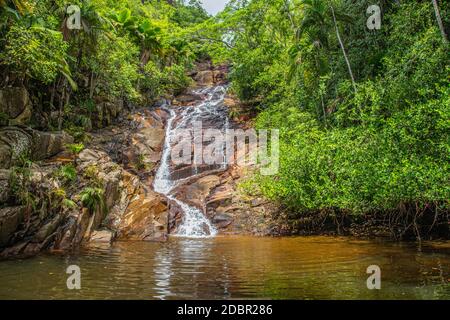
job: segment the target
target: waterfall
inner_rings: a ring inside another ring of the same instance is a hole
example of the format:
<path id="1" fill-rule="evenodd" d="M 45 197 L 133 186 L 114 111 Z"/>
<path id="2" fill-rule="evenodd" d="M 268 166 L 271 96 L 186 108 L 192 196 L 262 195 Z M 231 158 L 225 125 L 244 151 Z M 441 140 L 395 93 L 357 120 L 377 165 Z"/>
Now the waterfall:
<path id="1" fill-rule="evenodd" d="M 166 196 L 169 199 L 173 201 L 180 207 L 184 214 L 182 222 L 175 234 L 177 236 L 197 238 L 208 237 L 212 237 L 217 234 L 217 230 L 207 218 L 200 210 L 185 203 L 175 197 L 172 193 L 173 189 L 179 185 L 186 178 L 175 180 L 171 175 L 172 173 L 170 164 L 172 147 L 171 142 L 177 129 L 192 129 L 195 122 L 201 121 L 210 125 L 214 123 L 214 129 L 224 130 L 228 128 L 228 122 L 227 109 L 223 104 L 224 97 L 226 93 L 226 89 L 222 86 L 217 86 L 194 91 L 194 94 L 205 95 L 204 99 L 196 105 L 179 107 L 168 107 L 167 104 L 161 107 L 169 113 L 169 118 L 166 125 L 166 132 L 164 145 L 160 165 L 156 173 L 153 186 L 155 191 Z M 198 175 L 199 171 L 198 167 L 194 164 L 192 176 Z M 221 167 L 226 168 L 225 160 Z"/>

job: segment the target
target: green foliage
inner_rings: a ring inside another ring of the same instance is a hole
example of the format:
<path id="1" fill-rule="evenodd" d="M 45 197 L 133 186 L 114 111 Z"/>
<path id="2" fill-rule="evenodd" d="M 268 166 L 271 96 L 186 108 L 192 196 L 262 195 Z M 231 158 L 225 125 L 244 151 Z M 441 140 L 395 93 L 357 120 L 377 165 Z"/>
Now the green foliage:
<path id="1" fill-rule="evenodd" d="M 41 27 L 36 26 L 29 28 L 19 25 L 14 25 L 9 31 L 6 36 L 6 44 L 4 52 L 0 53 L 0 58 L 11 70 L 22 78 L 29 77 L 39 80 L 45 83 L 50 83 L 54 81 L 59 72 L 65 68 L 66 53 L 68 48 L 67 44 L 63 40 L 62 35 L 58 32 Z"/>
<path id="2" fill-rule="evenodd" d="M 83 177 L 89 180 L 91 185 L 95 186 L 96 187 L 100 187 L 103 185 L 102 181 L 99 177 L 99 168 L 95 164 L 91 164 L 93 165 L 90 165 L 85 169 L 83 173 Z"/>
<path id="3" fill-rule="evenodd" d="M 299 213 L 326 211 L 337 211 L 358 214 L 376 211 L 391 212 L 407 204 L 422 210 L 438 203 L 441 210 L 448 210 L 448 200 L 450 196 L 448 158 L 449 144 L 449 79 L 448 46 L 442 40 L 431 2 L 403 1 L 399 4 L 383 2 L 383 22 L 381 31 L 367 31 L 365 10 L 372 2 L 368 1 L 280 0 L 268 2 L 263 0 L 241 1 L 232 1 L 216 21 L 216 27 L 222 30 L 222 36 L 231 32 L 229 46 L 222 45 L 233 64 L 231 76 L 234 92 L 243 100 L 263 111 L 256 118 L 257 127 L 263 129 L 271 128 L 280 129 L 280 171 L 276 177 L 255 176 L 248 184 L 259 188 L 267 197 L 275 200 Z M 348 70 L 336 33 L 337 26 L 356 79 L 357 91 L 353 89 Z M 441 15 L 448 18 L 448 8 L 441 6 Z M 333 21 L 331 4 L 335 10 L 337 25 Z"/>
<path id="4" fill-rule="evenodd" d="M 87 187 L 81 191 L 80 196 L 81 201 L 84 207 L 88 209 L 91 214 L 94 213 L 97 208 L 103 209 L 104 207 L 104 192 L 102 189 L 98 188 Z"/>
<path id="5" fill-rule="evenodd" d="M 83 151 L 85 147 L 83 143 L 77 143 L 75 144 L 69 144 L 65 146 L 69 149 L 69 150 L 74 156 L 78 155 L 81 151 Z"/>
<path id="6" fill-rule="evenodd" d="M 201 7 L 200 1 L 196 0 L 190 0 L 187 5 L 182 1 L 178 1 L 177 9 L 171 16 L 171 20 L 179 25 L 183 27 L 188 27 L 197 24 L 201 23 L 208 19 L 208 14 L 202 6 Z"/>
<path id="7" fill-rule="evenodd" d="M 11 170 L 8 183 L 10 194 L 12 201 L 15 205 L 24 205 L 34 209 L 35 205 L 37 202 L 36 196 L 30 191 L 30 187 L 31 171 L 28 165 L 21 167 L 13 167 Z"/>
<path id="8" fill-rule="evenodd" d="M 65 198 L 64 200 L 63 198 L 62 204 L 64 208 L 71 210 L 76 209 L 78 207 L 76 203 L 73 201 L 69 199 Z"/>
<path id="9" fill-rule="evenodd" d="M 61 166 L 58 170 L 57 169 L 56 176 L 59 178 L 65 183 L 72 183 L 76 181 L 77 179 L 77 172 L 75 167 L 71 164 Z"/>
<path id="10" fill-rule="evenodd" d="M 92 123 L 98 124 L 97 104 L 106 101 L 126 106 L 148 103 L 148 99 L 155 100 L 163 95 L 178 93 L 190 84 L 185 74 L 199 56 L 201 43 L 191 38 L 191 31 L 209 17 L 197 1 L 180 2 L 174 7 L 165 1 L 111 0 L 75 0 L 71 3 L 79 6 L 81 10 L 81 30 L 70 30 L 67 26 L 67 2 L 48 0 L 5 0 L 0 3 L 0 71 L 4 76 L 0 85 L 11 86 L 25 85 L 32 96 L 36 98 L 45 113 L 58 112 L 58 130 L 81 126 L 87 131 L 92 130 Z"/>
<path id="11" fill-rule="evenodd" d="M 186 75 L 186 69 L 184 66 L 175 64 L 160 70 L 154 63 L 150 62 L 144 67 L 144 73 L 145 77 L 141 83 L 142 89 L 145 89 L 151 99 L 156 99 L 164 93 L 176 94 L 181 93 L 184 89 L 190 85 L 192 80 Z"/>

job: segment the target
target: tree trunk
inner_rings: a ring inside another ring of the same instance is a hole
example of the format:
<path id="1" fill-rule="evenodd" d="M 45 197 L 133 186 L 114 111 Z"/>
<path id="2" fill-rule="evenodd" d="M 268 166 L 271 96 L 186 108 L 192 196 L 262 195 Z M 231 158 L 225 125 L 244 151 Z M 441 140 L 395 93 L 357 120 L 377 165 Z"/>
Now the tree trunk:
<path id="1" fill-rule="evenodd" d="M 53 110 L 54 106 L 54 101 L 56 89 L 56 86 L 57 80 L 55 80 L 53 85 L 51 89 L 50 103 L 50 107 L 51 109 L 49 110 Z"/>
<path id="2" fill-rule="evenodd" d="M 290 11 L 290 8 L 288 0 L 284 0 L 284 4 L 287 15 L 291 24 L 292 29 L 294 30 L 296 29 L 293 17 Z"/>
<path id="3" fill-rule="evenodd" d="M 437 1 L 438 0 L 432 0 L 435 13 L 437 22 L 439 26 L 440 31 L 443 39 L 444 43 L 448 44 L 448 39 L 446 33 L 445 34 L 445 30 L 441 17 L 439 7 Z"/>
<path id="4" fill-rule="evenodd" d="M 64 82 L 63 92 L 60 103 L 59 107 L 58 124 L 58 130 L 61 131 L 62 129 L 63 120 L 64 116 L 64 111 L 69 104 L 70 102 L 70 98 L 71 94 L 69 85 L 68 84 L 66 79 Z"/>
<path id="5" fill-rule="evenodd" d="M 350 75 L 353 87 L 355 94 L 357 92 L 355 80 L 353 74 L 349 60 L 346 53 L 344 45 L 340 36 L 340 33 L 338 27 L 337 21 L 335 15 L 334 9 L 332 5 L 330 5 L 333 17 L 337 37 L 342 51 L 348 68 L 348 71 Z"/>
<path id="6" fill-rule="evenodd" d="M 63 110 L 64 108 L 64 103 L 66 92 L 66 87 L 64 82 L 62 92 L 59 103 L 58 123 L 58 130 L 60 131 L 62 128 Z"/>
<path id="7" fill-rule="evenodd" d="M 327 120 L 325 106 L 324 101 L 323 94 L 321 91 L 320 94 L 321 102 L 323 114 L 324 119 L 325 127 L 327 127 Z"/>
<path id="8" fill-rule="evenodd" d="M 89 97 L 92 101 L 93 97 L 95 88 L 95 76 L 93 71 L 91 71 L 90 84 L 89 93 Z"/>

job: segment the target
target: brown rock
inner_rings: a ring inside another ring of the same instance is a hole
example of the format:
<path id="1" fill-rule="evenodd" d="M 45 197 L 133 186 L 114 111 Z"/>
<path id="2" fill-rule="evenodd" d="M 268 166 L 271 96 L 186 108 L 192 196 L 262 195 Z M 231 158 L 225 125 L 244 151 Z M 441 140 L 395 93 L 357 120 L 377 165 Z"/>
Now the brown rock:
<path id="1" fill-rule="evenodd" d="M 0 113 L 7 118 L 2 120 L 7 122 L 5 123 L 0 123 L 0 125 L 24 125 L 28 123 L 31 117 L 31 102 L 28 93 L 26 89 L 22 87 L 12 87 L 10 88 L 5 88 L 0 90 Z"/>
<path id="2" fill-rule="evenodd" d="M 203 177 L 192 183 L 187 185 L 182 185 L 176 189 L 175 194 L 177 198 L 188 203 L 197 207 L 198 208 L 203 209 L 206 202 L 206 199 L 213 188 L 214 188 L 220 184 L 220 178 L 216 175 L 209 175 L 204 177 Z"/>
<path id="3" fill-rule="evenodd" d="M 186 93 L 178 96 L 172 101 L 172 105 L 179 106 L 189 106 L 194 104 L 202 100 L 202 96 L 201 95 L 190 92 L 191 93 Z"/>
<path id="4" fill-rule="evenodd" d="M 139 240 L 154 241 L 162 240 L 168 232 L 168 214 L 167 201 L 160 195 L 150 190 L 140 190 L 139 194 L 134 198 L 132 200 L 121 220 L 118 229 L 118 238 L 122 240 Z"/>
<path id="5" fill-rule="evenodd" d="M 199 71 L 195 77 L 194 78 L 198 86 L 210 86 L 214 84 L 214 72 L 211 70 L 206 70 L 204 71 Z"/>
<path id="6" fill-rule="evenodd" d="M 112 242 L 113 238 L 113 234 L 111 231 L 107 230 L 103 230 L 101 231 L 94 231 L 91 236 L 90 241 L 90 242 L 99 243 L 106 243 L 110 244 Z"/>
<path id="7" fill-rule="evenodd" d="M 0 130 L 0 168 L 4 168 L 6 169 L 20 162 L 23 157 L 37 161 L 49 158 L 59 153 L 64 150 L 66 144 L 73 142 L 73 138 L 65 133 L 61 132 L 52 133 L 48 132 L 41 132 L 27 128 L 17 127 L 6 127 L 1 129 Z"/>
<path id="8" fill-rule="evenodd" d="M 6 246 L 15 232 L 17 231 L 19 226 L 23 221 L 25 217 L 26 210 L 25 206 L 18 206 L 14 207 L 9 207 L 0 209 L 0 247 Z"/>
<path id="9" fill-rule="evenodd" d="M 233 221 L 233 218 L 230 216 L 226 214 L 217 214 L 213 217 L 212 222 L 219 228 L 225 228 L 229 226 Z"/>

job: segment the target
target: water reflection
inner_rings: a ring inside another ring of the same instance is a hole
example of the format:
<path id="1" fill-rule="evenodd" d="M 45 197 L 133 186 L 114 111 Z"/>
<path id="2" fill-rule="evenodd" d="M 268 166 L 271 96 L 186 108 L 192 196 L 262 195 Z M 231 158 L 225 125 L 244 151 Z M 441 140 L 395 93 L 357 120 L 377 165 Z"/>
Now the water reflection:
<path id="1" fill-rule="evenodd" d="M 385 243 L 326 237 L 285 238 L 219 237 L 211 239 L 193 239 L 173 238 L 166 243 L 151 243 L 129 242 L 117 243 L 111 248 L 96 248 L 67 256 L 44 255 L 31 259 L 6 261 L 0 262 L 0 299 L 10 299 L 72 298 L 79 299 L 226 299 L 230 298 L 321 299 L 450 299 L 450 242 L 426 244 L 419 250 L 412 244 Z M 72 264 L 78 264 L 82 271 L 82 290 L 72 292 L 66 288 L 66 267 Z M 382 290 L 369 291 L 366 286 L 366 268 L 373 264 L 380 265 L 382 272 Z"/>

